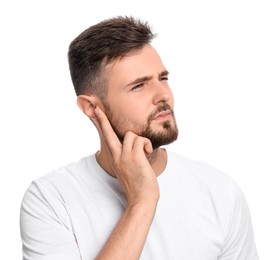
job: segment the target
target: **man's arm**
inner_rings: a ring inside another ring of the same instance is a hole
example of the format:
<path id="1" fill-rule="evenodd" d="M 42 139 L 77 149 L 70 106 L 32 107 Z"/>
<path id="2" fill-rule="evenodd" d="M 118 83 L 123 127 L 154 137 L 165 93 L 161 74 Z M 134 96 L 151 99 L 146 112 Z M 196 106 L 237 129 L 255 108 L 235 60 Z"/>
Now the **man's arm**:
<path id="1" fill-rule="evenodd" d="M 135 205 L 131 207 L 127 207 L 123 215 L 96 259 L 139 259 L 154 215 L 156 202 L 155 204 L 153 201 L 152 205 L 140 204 L 142 205 Z"/>
<path id="2" fill-rule="evenodd" d="M 121 218 L 96 259 L 139 259 L 153 219 L 159 197 L 159 190 L 156 175 L 148 161 L 146 156 L 152 153 L 152 147 L 150 141 L 131 132 L 126 133 L 123 144 L 121 144 L 113 130 L 105 114 L 98 108 L 95 109 L 96 118 L 92 119 L 98 130 L 102 140 L 106 143 L 102 144 L 107 152 L 104 157 L 99 154 L 99 162 L 104 159 L 104 165 L 108 168 L 108 172 L 116 177 L 119 181 L 127 196 L 127 206 Z"/>

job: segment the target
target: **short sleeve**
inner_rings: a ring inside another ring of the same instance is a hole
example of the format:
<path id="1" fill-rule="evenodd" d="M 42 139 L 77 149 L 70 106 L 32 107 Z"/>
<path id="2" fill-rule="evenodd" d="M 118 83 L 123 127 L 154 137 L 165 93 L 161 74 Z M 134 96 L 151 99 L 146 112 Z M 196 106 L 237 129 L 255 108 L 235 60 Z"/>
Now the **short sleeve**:
<path id="1" fill-rule="evenodd" d="M 222 260 L 259 260 L 258 254 L 256 248 L 251 218 L 250 213 L 247 202 L 242 192 L 236 183 L 232 182 L 229 205 L 228 217 L 226 218 L 225 229 L 225 237 L 223 249 L 221 256 L 217 259 Z"/>
<path id="2" fill-rule="evenodd" d="M 24 195 L 22 202 L 20 216 L 20 224 L 21 236 L 23 247 L 23 260 L 79 260 L 81 259 L 76 239 L 72 231 L 72 227 L 70 225 L 70 221 L 66 213 L 66 206 L 59 192 L 45 180 L 40 180 L 32 183 Z"/>

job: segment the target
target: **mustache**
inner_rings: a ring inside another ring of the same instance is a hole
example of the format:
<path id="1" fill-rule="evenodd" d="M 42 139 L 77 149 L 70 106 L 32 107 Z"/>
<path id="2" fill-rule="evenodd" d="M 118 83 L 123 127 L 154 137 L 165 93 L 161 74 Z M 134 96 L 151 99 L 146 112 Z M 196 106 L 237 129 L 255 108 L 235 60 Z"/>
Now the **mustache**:
<path id="1" fill-rule="evenodd" d="M 162 103 L 162 104 L 158 106 L 156 110 L 151 113 L 148 118 L 148 122 L 149 122 L 159 113 L 163 111 L 167 111 L 167 110 L 171 112 L 172 115 L 174 115 L 173 109 L 166 103 Z"/>

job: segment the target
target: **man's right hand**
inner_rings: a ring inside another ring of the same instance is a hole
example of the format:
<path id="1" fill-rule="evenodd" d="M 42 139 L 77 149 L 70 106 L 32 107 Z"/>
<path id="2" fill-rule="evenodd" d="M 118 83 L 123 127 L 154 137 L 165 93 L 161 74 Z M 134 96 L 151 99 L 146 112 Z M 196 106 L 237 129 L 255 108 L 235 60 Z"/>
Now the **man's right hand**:
<path id="1" fill-rule="evenodd" d="M 138 203 L 151 202 L 156 203 L 159 197 L 159 190 L 156 175 L 147 158 L 153 151 L 151 143 L 149 139 L 139 136 L 129 130 L 125 135 L 123 143 L 120 142 L 107 117 L 103 111 L 98 107 L 95 107 L 95 113 L 96 117 L 92 119 L 97 128 L 101 138 L 102 150 L 99 155 L 99 162 L 109 173 L 117 178 L 125 192 L 127 197 L 128 206 L 132 206 Z"/>

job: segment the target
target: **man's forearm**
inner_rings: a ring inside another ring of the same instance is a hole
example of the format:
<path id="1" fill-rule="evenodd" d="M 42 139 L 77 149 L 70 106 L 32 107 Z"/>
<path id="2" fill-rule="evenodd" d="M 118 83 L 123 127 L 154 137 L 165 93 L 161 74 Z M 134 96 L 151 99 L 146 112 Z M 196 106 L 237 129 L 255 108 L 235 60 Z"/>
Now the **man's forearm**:
<path id="1" fill-rule="evenodd" d="M 151 225 L 153 219 L 156 211 L 157 199 L 156 201 L 136 204 L 136 205 L 127 207 L 124 213 L 104 246 L 96 259 L 100 260 L 101 259 L 107 260 L 110 259 L 114 260 L 119 259 L 139 259 Z"/>

